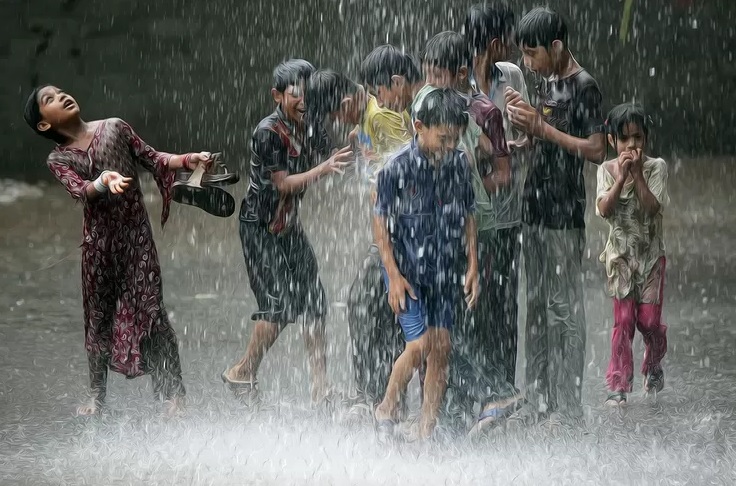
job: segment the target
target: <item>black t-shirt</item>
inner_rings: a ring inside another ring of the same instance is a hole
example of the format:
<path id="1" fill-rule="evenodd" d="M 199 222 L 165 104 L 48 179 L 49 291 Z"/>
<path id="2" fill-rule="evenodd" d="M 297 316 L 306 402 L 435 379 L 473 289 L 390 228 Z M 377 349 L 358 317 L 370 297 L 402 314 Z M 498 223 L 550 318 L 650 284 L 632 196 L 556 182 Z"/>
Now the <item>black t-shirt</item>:
<path id="1" fill-rule="evenodd" d="M 297 222 L 298 206 L 306 190 L 290 194 L 280 194 L 272 180 L 272 175 L 277 172 L 286 171 L 288 175 L 302 173 L 311 169 L 324 158 L 328 156 L 331 149 L 330 141 L 324 128 L 317 130 L 316 135 L 309 138 L 298 132 L 294 126 L 287 121 L 281 110 L 277 108 L 275 112 L 263 119 L 253 133 L 251 144 L 251 161 L 249 179 L 249 186 L 240 209 L 240 220 L 247 222 L 259 222 L 268 226 L 272 233 L 279 234 L 288 230 Z"/>
<path id="2" fill-rule="evenodd" d="M 586 201 L 583 173 L 584 158 L 574 155 L 554 143 L 538 140 L 535 143 L 533 159 L 524 189 L 524 223 L 538 225 L 553 229 L 585 228 L 584 217 Z M 584 68 L 574 75 L 560 80 L 544 81 L 540 89 L 540 102 L 538 109 L 544 120 L 554 128 L 577 138 L 586 138 L 595 133 L 603 132 L 602 95 L 595 80 Z"/>

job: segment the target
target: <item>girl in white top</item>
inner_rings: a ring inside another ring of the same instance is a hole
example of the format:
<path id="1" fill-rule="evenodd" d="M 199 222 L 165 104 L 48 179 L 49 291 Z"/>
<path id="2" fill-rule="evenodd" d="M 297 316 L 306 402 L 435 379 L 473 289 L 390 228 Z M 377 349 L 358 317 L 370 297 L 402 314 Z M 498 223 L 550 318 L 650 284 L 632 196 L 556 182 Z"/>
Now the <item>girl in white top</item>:
<path id="1" fill-rule="evenodd" d="M 647 157 L 645 152 L 649 131 L 649 120 L 642 107 L 632 104 L 623 104 L 612 109 L 607 118 L 608 141 L 618 154 L 617 158 L 603 163 L 598 169 L 597 184 L 596 213 L 608 222 L 610 230 L 605 248 L 600 257 L 606 268 L 608 293 L 614 300 L 614 322 L 611 357 L 606 377 L 610 393 L 606 403 L 613 406 L 624 405 L 632 388 L 633 376 L 632 343 L 636 327 L 641 333 L 646 346 L 641 372 L 645 376 L 644 387 L 647 393 L 660 391 L 665 385 L 661 362 L 667 350 L 666 327 L 661 319 L 666 258 L 662 227 L 662 213 L 669 201 L 667 186 L 668 171 L 664 159 Z"/>

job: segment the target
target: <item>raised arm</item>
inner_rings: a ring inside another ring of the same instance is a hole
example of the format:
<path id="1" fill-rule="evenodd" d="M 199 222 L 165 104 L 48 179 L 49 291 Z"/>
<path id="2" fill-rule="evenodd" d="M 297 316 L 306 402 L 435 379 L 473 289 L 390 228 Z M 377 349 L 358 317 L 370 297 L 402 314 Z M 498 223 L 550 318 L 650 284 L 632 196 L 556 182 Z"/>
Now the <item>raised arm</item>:
<path id="1" fill-rule="evenodd" d="M 184 163 L 186 155 L 174 155 L 156 150 L 140 138 L 128 123 L 119 119 L 114 119 L 115 126 L 120 130 L 131 154 L 139 164 L 153 175 L 163 200 L 161 223 L 162 227 L 168 218 L 172 196 L 172 189 L 175 176 L 174 169 L 182 167 Z"/>

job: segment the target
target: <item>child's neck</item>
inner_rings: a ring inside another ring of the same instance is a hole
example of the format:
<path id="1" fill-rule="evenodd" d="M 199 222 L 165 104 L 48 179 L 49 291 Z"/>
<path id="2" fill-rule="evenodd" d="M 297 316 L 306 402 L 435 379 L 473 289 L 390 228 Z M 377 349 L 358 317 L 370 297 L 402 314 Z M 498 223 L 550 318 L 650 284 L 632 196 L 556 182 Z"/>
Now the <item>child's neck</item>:
<path id="1" fill-rule="evenodd" d="M 62 135 L 68 140 L 67 144 L 71 144 L 85 137 L 90 129 L 89 124 L 80 118 L 76 118 L 57 128 L 56 131 Z"/>
<path id="2" fill-rule="evenodd" d="M 554 79 L 564 79 L 572 76 L 577 73 L 582 69 L 569 50 L 565 50 L 562 54 L 552 77 Z"/>

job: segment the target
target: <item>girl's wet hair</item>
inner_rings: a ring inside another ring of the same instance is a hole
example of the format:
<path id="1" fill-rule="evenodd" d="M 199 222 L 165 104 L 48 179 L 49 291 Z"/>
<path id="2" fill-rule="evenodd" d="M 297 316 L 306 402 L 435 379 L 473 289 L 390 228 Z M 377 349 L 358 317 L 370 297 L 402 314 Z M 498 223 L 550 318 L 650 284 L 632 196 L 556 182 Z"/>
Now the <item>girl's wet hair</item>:
<path id="1" fill-rule="evenodd" d="M 420 121 L 427 127 L 442 125 L 454 126 L 464 128 L 468 126 L 467 100 L 458 92 L 450 88 L 434 89 L 425 96 L 415 111 L 414 118 Z"/>
<path id="2" fill-rule="evenodd" d="M 651 125 L 651 119 L 646 113 L 644 109 L 641 105 L 632 103 L 625 103 L 612 108 L 608 115 L 605 123 L 607 133 L 611 135 L 615 140 L 624 135 L 623 132 L 624 128 L 627 124 L 632 123 L 641 128 L 646 138 L 649 136 L 649 129 Z"/>
<path id="3" fill-rule="evenodd" d="M 517 27 L 516 32 L 515 39 L 518 46 L 531 48 L 542 47 L 549 49 L 555 40 L 561 41 L 567 46 L 568 29 L 565 22 L 561 15 L 555 11 L 547 7 L 537 7 L 528 12 L 520 21 Z"/>
<path id="4" fill-rule="evenodd" d="M 306 81 L 314 73 L 315 69 L 313 65 L 307 61 L 302 59 L 290 59 L 279 64 L 273 71 L 273 88 L 282 93 L 284 93 L 289 86 L 297 85 L 302 81 Z"/>
<path id="5" fill-rule="evenodd" d="M 402 76 L 411 84 L 416 83 L 421 80 L 421 72 L 414 59 L 408 54 L 403 52 L 391 45 L 384 45 L 376 48 L 365 58 L 360 67 L 360 78 L 363 83 L 370 86 L 390 86 L 392 76 Z"/>
<path id="6" fill-rule="evenodd" d="M 66 143 L 66 137 L 65 137 L 52 129 L 42 131 L 38 129 L 38 125 L 43 119 L 40 110 L 40 104 L 38 98 L 39 91 L 51 85 L 45 84 L 46 85 L 41 85 L 33 89 L 26 102 L 24 112 L 24 118 L 26 122 L 38 135 L 51 140 L 58 144 Z"/>
<path id="7" fill-rule="evenodd" d="M 464 29 L 464 34 L 468 43 L 468 46 L 472 54 L 478 55 L 486 51 L 492 40 L 497 38 L 503 40 L 510 39 L 515 23 L 515 16 L 513 11 L 505 0 L 496 0 L 496 1 L 473 5 L 469 10 L 465 20 Z"/>
<path id="8" fill-rule="evenodd" d="M 343 99 L 348 96 L 354 95 L 359 89 L 359 85 L 341 73 L 328 69 L 322 69 L 315 72 L 308 80 L 304 96 L 304 101 L 309 123 L 319 124 L 323 122 L 329 113 L 333 113 L 339 110 Z"/>
<path id="9" fill-rule="evenodd" d="M 431 66 L 443 69 L 448 69 L 453 75 L 458 73 L 459 69 L 464 66 L 468 67 L 472 66 L 472 62 L 467 44 L 463 36 L 453 31 L 446 31 L 438 34 L 429 40 L 422 55 L 422 63 Z"/>

